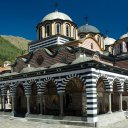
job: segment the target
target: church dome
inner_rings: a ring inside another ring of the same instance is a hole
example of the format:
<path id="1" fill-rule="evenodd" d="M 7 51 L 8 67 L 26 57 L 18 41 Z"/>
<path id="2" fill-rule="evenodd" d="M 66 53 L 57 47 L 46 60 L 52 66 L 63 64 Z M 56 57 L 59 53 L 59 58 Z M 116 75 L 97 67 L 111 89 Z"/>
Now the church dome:
<path id="1" fill-rule="evenodd" d="M 59 19 L 72 21 L 72 20 L 69 16 L 64 13 L 56 11 L 51 13 L 50 13 L 43 18 L 42 21 L 43 22 L 47 20 L 52 20 Z"/>
<path id="2" fill-rule="evenodd" d="M 127 33 L 123 35 L 118 39 L 122 39 L 128 37 L 128 33 Z"/>
<path id="3" fill-rule="evenodd" d="M 94 33 L 100 33 L 100 31 L 94 26 L 87 24 L 84 25 L 78 28 L 78 32 L 80 33 L 84 32 L 83 33 L 93 32 Z"/>
<path id="4" fill-rule="evenodd" d="M 104 41 L 105 46 L 106 45 L 110 45 L 114 44 L 114 43 L 116 40 L 114 38 L 106 37 Z"/>

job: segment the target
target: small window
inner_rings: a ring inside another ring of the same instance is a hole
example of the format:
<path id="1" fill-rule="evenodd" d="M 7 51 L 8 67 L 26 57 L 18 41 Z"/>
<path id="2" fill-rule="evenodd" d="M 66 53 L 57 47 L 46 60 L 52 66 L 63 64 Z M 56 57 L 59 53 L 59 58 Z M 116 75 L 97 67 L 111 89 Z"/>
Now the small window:
<path id="1" fill-rule="evenodd" d="M 91 43 L 91 49 L 93 49 L 93 43 Z"/>
<path id="2" fill-rule="evenodd" d="M 56 23 L 56 34 L 60 34 L 61 32 L 61 24 L 60 23 Z"/>
<path id="3" fill-rule="evenodd" d="M 66 36 L 68 36 L 69 38 L 70 34 L 70 25 L 68 24 L 66 24 Z"/>
<path id="4" fill-rule="evenodd" d="M 84 34 L 82 34 L 81 33 L 80 38 L 84 38 Z"/>
<path id="5" fill-rule="evenodd" d="M 50 24 L 46 24 L 45 27 L 45 33 L 46 37 L 50 36 Z"/>

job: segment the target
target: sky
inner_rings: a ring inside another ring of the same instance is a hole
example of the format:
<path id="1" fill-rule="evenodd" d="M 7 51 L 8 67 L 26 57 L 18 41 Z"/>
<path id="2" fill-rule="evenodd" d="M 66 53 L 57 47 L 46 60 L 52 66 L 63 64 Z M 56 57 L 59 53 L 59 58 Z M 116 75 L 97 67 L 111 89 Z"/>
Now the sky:
<path id="1" fill-rule="evenodd" d="M 58 11 L 65 13 L 70 16 L 73 21 L 74 22 L 80 27 L 86 23 L 85 18 L 87 15 L 88 19 L 88 24 L 92 25 L 98 28 L 102 34 L 106 35 L 106 30 L 108 31 L 107 35 L 110 37 L 117 39 L 128 31 L 128 0 L 0 0 L 0 35 L 10 35 L 23 37 L 32 40 L 36 40 L 36 27 L 38 23 L 42 20 L 44 16 L 51 12 L 55 11 L 56 7 L 54 6 L 57 1 L 58 5 L 58 8 L 57 6 Z"/>

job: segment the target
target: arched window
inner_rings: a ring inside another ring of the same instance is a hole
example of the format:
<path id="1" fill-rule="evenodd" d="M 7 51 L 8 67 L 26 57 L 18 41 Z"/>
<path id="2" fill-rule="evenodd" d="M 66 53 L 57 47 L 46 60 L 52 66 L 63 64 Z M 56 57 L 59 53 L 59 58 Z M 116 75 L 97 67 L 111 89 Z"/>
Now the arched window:
<path id="1" fill-rule="evenodd" d="M 120 45 L 117 45 L 117 54 L 120 54 Z"/>
<path id="2" fill-rule="evenodd" d="M 101 38 L 98 34 L 97 36 L 97 40 L 100 45 L 101 43 Z"/>
<path id="3" fill-rule="evenodd" d="M 43 39 L 42 38 L 42 27 L 40 27 L 39 30 L 39 40 Z"/>
<path id="4" fill-rule="evenodd" d="M 122 42 L 120 45 L 120 55 L 123 51 L 122 46 Z"/>
<path id="5" fill-rule="evenodd" d="M 60 23 L 56 23 L 56 34 L 61 34 L 61 24 Z"/>
<path id="6" fill-rule="evenodd" d="M 68 24 L 66 24 L 66 36 L 70 37 L 70 25 Z"/>
<path id="7" fill-rule="evenodd" d="M 50 24 L 46 24 L 45 27 L 45 35 L 46 37 L 50 36 Z"/>

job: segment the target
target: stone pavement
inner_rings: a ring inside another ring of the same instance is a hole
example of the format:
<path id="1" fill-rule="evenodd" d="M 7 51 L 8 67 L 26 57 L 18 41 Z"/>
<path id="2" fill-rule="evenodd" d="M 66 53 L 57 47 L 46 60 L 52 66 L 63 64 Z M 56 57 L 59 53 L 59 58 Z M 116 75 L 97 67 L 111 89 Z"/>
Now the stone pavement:
<path id="1" fill-rule="evenodd" d="M 69 125 L 57 124 L 53 124 L 43 123 L 40 121 L 36 122 L 38 121 L 34 122 L 36 121 L 29 121 L 25 118 L 10 118 L 7 116 L 1 116 L 0 119 L 0 128 L 87 128 L 84 126 L 77 126 Z"/>
<path id="2" fill-rule="evenodd" d="M 26 118 L 11 118 L 8 116 L 0 116 L 0 128 L 90 128 L 92 127 L 80 126 L 69 125 L 57 124 L 53 124 L 49 123 L 51 124 L 41 122 L 40 120 L 38 121 L 31 121 Z M 124 120 L 120 122 L 113 124 L 110 125 L 106 127 L 98 127 L 101 128 L 128 128 L 128 119 Z"/>
<path id="3" fill-rule="evenodd" d="M 125 120 L 121 121 L 117 123 L 112 124 L 108 126 L 102 128 L 128 128 L 128 119 Z"/>

